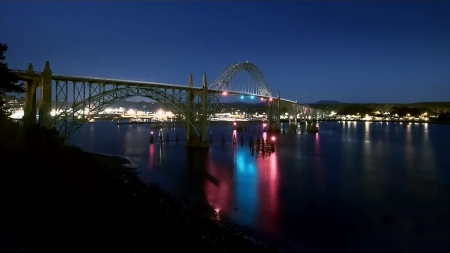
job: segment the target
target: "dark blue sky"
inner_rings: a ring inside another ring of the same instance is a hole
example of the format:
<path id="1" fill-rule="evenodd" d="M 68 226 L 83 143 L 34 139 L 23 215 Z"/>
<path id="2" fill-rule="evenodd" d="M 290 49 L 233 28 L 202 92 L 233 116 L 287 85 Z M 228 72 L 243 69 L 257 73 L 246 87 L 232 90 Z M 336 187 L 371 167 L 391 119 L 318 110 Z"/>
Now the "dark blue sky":
<path id="1" fill-rule="evenodd" d="M 264 2 L 260 3 L 220 2 L 128 2 L 37 2 L 26 1 L 22 2 L 0 2 L 0 42 L 10 45 L 6 57 L 10 68 L 26 69 L 30 61 L 36 70 L 42 70 L 46 60 L 50 61 L 53 73 L 137 79 L 182 84 L 186 84 L 189 73 L 193 73 L 195 85 L 200 85 L 202 73 L 206 71 L 209 83 L 229 64 L 248 60 L 258 66 L 266 78 L 273 93 L 279 89 L 282 97 L 303 102 L 314 102 L 320 100 L 337 100 L 343 102 L 389 102 L 450 101 L 450 2 L 347 2 L 343 3 L 325 2 Z"/>

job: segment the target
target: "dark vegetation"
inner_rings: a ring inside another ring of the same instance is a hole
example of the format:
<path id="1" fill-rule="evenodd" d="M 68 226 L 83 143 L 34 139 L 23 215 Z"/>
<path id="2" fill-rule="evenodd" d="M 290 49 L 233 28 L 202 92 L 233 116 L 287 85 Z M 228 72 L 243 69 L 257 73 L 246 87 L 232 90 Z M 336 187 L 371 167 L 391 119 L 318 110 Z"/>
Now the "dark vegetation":
<path id="1" fill-rule="evenodd" d="M 274 247 L 248 239 L 232 226 L 204 216 L 206 210 L 176 203 L 156 186 L 146 186 L 138 180 L 133 170 L 124 168 L 128 160 L 119 158 L 86 153 L 77 148 L 65 146 L 56 131 L 35 127 L 26 127 L 10 121 L 4 112 L 0 109 L 0 252 L 267 252 L 276 251 Z M 12 87 L 17 80 L 1 73 L 2 96 L 6 92 L 19 92 L 24 91 Z"/>

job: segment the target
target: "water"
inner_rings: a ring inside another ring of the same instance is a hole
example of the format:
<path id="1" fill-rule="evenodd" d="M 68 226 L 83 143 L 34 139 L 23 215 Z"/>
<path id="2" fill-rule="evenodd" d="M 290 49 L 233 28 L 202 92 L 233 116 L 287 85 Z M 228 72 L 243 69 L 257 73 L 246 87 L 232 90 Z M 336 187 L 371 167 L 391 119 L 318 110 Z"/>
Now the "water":
<path id="1" fill-rule="evenodd" d="M 140 178 L 147 183 L 154 182 L 180 200 L 184 190 L 197 184 L 202 186 L 211 205 L 235 222 L 270 235 L 283 237 L 313 249 L 329 249 L 333 251 L 357 251 L 436 252 L 450 249 L 450 125 L 366 122 L 320 122 L 318 134 L 287 133 L 275 135 L 275 153 L 267 157 L 251 156 L 248 144 L 249 137 L 262 137 L 258 130 L 262 125 L 250 125 L 247 132 L 233 132 L 232 124 L 213 124 L 210 129 L 214 141 L 205 153 L 187 150 L 182 142 L 174 143 L 176 132 L 183 141 L 186 132 L 181 128 L 165 129 L 172 141 L 162 144 L 149 144 L 149 133 L 154 130 L 156 142 L 158 129 L 151 129 L 150 125 L 125 125 L 117 126 L 109 122 L 100 122 L 83 126 L 73 137 L 70 142 L 86 151 L 128 157 L 138 169 Z M 220 184 L 216 186 L 204 177 L 191 180 L 193 170 L 203 169 L 219 180 Z M 232 144 L 232 134 L 237 136 L 237 145 Z M 240 137 L 244 137 L 245 144 L 241 147 Z M 222 135 L 226 137 L 225 145 L 221 143 Z"/>

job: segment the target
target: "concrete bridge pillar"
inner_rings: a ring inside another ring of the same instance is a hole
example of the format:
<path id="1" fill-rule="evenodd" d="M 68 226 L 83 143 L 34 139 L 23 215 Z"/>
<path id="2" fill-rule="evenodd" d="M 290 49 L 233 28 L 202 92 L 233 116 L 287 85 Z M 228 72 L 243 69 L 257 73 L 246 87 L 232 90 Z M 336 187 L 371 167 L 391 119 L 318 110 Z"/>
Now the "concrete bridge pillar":
<path id="1" fill-rule="evenodd" d="M 193 106 L 194 92 L 192 89 L 188 89 L 187 94 L 187 98 L 186 105 L 188 109 L 186 114 L 187 120 L 188 121 L 186 125 L 186 143 L 190 142 L 191 133 L 192 131 L 192 127 L 189 123 L 190 120 L 192 123 L 192 114 Z M 191 88 L 193 87 L 193 78 L 191 73 L 189 76 L 188 85 L 188 87 Z"/>
<path id="2" fill-rule="evenodd" d="M 36 90 L 38 83 L 34 80 L 27 80 L 25 86 L 26 90 L 25 97 L 24 120 L 23 118 L 24 125 L 28 126 L 29 127 L 34 127 L 36 124 Z M 28 69 L 27 73 L 31 76 L 35 73 L 34 72 L 32 64 L 30 63 L 28 67 Z"/>
<path id="3" fill-rule="evenodd" d="M 207 130 L 207 123 L 208 119 L 207 112 L 208 105 L 207 100 L 208 90 L 206 77 L 206 73 L 203 73 L 202 84 L 203 91 L 202 94 L 202 108 L 201 127 L 201 142 L 204 143 L 208 143 L 206 142 Z"/>
<path id="4" fill-rule="evenodd" d="M 50 68 L 49 61 L 46 61 L 45 67 L 41 75 L 40 90 L 41 94 L 40 99 L 40 118 L 39 123 L 40 121 L 40 126 L 49 129 L 52 127 L 51 111 L 52 103 L 51 99 L 52 91 L 52 72 Z"/>
<path id="5" fill-rule="evenodd" d="M 276 108 L 276 128 L 273 130 L 278 131 L 280 130 L 281 121 L 280 123 L 280 115 L 281 113 L 280 108 L 281 110 L 280 105 L 280 101 L 281 99 L 279 89 L 277 93 Z"/>
<path id="6" fill-rule="evenodd" d="M 193 89 L 188 89 L 186 102 L 189 109 L 186 114 L 189 121 L 197 126 L 197 123 L 195 123 L 195 119 L 199 119 L 200 133 L 199 131 L 200 136 L 197 136 L 194 132 L 193 126 L 187 121 L 186 128 L 186 139 L 185 146 L 194 147 L 209 147 L 209 143 L 206 141 L 207 133 L 207 110 L 208 106 L 207 102 L 208 90 L 206 80 L 206 74 L 203 74 L 203 81 L 202 85 L 203 89 L 201 92 L 196 92 L 202 101 L 202 105 L 200 113 L 202 114 L 201 117 L 198 117 L 198 112 L 195 111 L 194 104 L 194 99 L 196 95 Z M 193 88 L 192 74 L 190 75 L 189 82 L 189 87 Z"/>

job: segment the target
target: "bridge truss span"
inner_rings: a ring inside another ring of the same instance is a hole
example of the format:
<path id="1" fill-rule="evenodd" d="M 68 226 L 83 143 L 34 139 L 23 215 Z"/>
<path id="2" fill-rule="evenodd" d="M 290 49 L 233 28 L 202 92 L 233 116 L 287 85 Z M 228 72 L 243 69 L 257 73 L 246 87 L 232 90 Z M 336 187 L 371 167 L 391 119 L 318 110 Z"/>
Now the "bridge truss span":
<path id="1" fill-rule="evenodd" d="M 172 111 L 181 121 L 185 126 L 189 125 L 195 135 L 200 135 L 197 113 L 198 108 L 202 106 L 203 101 L 200 96 L 203 91 L 201 88 L 185 86 L 183 87 L 160 85 L 132 84 L 100 83 L 89 81 L 80 82 L 63 80 L 55 80 L 56 93 L 55 96 L 56 101 L 55 106 L 55 111 L 60 112 L 53 117 L 53 125 L 56 126 L 58 131 L 65 133 L 66 136 L 70 136 L 83 124 L 89 121 L 93 115 L 98 114 L 107 107 L 115 102 L 136 96 L 140 96 L 152 99 L 160 103 L 168 110 Z M 208 95 L 206 104 L 209 104 L 217 99 L 216 93 Z M 192 98 L 193 102 L 190 106 L 187 102 L 190 90 L 192 93 Z M 68 98 L 72 97 L 72 105 L 69 105 Z M 213 115 L 210 111 L 208 115 Z"/>

